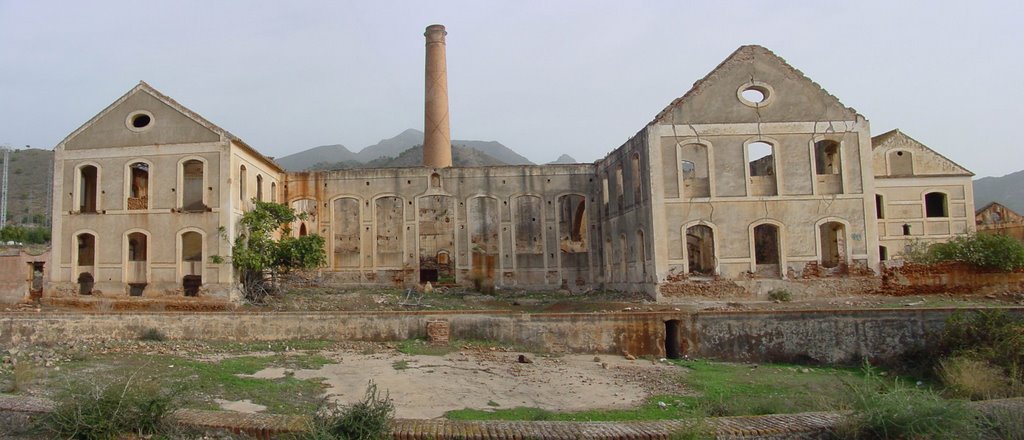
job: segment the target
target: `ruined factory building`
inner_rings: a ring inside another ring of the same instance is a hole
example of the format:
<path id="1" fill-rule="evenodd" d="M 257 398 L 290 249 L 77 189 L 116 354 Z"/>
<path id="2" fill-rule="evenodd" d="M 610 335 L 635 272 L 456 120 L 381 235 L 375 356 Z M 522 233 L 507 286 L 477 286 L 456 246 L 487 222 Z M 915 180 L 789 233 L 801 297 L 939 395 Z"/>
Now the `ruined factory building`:
<path id="1" fill-rule="evenodd" d="M 109 296 L 197 296 L 234 299 L 237 281 L 229 263 L 213 263 L 210 255 L 230 255 L 229 241 L 219 238 L 220 227 L 233 239 L 240 216 L 257 200 L 284 202 L 310 216 L 291 228 L 294 234 L 317 233 L 326 237 L 328 263 L 323 276 L 336 284 L 468 283 L 482 279 L 503 287 L 583 290 L 596 287 L 645 292 L 653 297 L 706 279 L 781 278 L 877 273 L 880 261 L 901 253 L 909 238 L 939 241 L 974 229 L 970 172 L 896 130 L 872 139 L 868 121 L 765 47 L 741 46 L 681 97 L 674 100 L 626 142 L 593 164 L 452 167 L 443 26 L 427 27 L 424 165 L 419 167 L 286 172 L 251 146 L 142 82 L 56 145 L 52 266 L 44 295 L 68 296 L 100 291 Z"/>

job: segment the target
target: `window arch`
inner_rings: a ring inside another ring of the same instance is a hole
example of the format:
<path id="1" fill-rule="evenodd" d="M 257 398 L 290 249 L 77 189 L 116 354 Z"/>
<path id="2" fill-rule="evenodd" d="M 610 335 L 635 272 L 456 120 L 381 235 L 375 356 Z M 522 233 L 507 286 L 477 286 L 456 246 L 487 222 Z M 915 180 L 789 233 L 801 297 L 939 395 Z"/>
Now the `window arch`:
<path id="1" fill-rule="evenodd" d="M 206 251 L 205 246 L 205 233 L 199 228 L 187 228 L 179 231 L 177 240 L 178 250 L 177 255 L 178 273 L 185 296 L 198 296 L 200 288 L 204 281 L 203 271 Z"/>
<path id="2" fill-rule="evenodd" d="M 74 248 L 71 249 L 72 271 L 74 278 L 74 282 L 79 283 L 79 294 L 88 295 L 92 293 L 93 284 L 95 280 L 96 258 L 98 254 L 97 249 L 97 236 L 95 231 L 89 230 L 82 230 L 74 233 L 73 238 Z"/>
<path id="3" fill-rule="evenodd" d="M 97 213 L 101 204 L 101 193 L 99 192 L 101 176 L 101 170 L 98 164 L 89 162 L 79 165 L 76 169 L 75 186 L 73 202 L 75 209 L 81 213 Z"/>
<path id="4" fill-rule="evenodd" d="M 949 217 L 948 202 L 948 195 L 942 192 L 930 192 L 925 194 L 924 198 L 925 206 L 925 213 L 927 218 L 944 218 Z"/>
<path id="5" fill-rule="evenodd" d="M 816 223 L 818 250 L 820 264 L 826 268 L 835 268 L 841 264 L 848 263 L 850 253 L 849 248 L 849 242 L 847 234 L 849 226 L 849 222 L 841 218 L 828 217 L 820 220 Z"/>
<path id="6" fill-rule="evenodd" d="M 239 169 L 239 195 L 242 202 L 246 201 L 247 189 L 247 170 L 245 165 L 241 165 Z"/>
<path id="7" fill-rule="evenodd" d="M 271 202 L 276 204 L 277 200 L 277 189 L 276 182 L 271 182 L 270 189 Z"/>
<path id="8" fill-rule="evenodd" d="M 150 251 L 151 245 L 149 232 L 141 229 L 131 229 L 126 231 L 123 237 L 124 242 L 122 262 L 123 264 L 123 278 L 124 282 L 130 285 L 137 284 L 147 284 L 149 277 L 149 269 Z M 131 293 L 134 297 L 142 294 L 141 289 L 136 290 L 136 286 L 132 286 Z"/>
<path id="9" fill-rule="evenodd" d="M 182 211 L 189 212 L 204 212 L 207 208 L 207 200 L 206 193 L 208 188 L 206 172 L 206 160 L 198 157 L 187 157 L 178 162 L 178 206 Z"/>
<path id="10" fill-rule="evenodd" d="M 717 247 L 715 241 L 715 225 L 700 221 L 684 226 L 683 235 L 683 246 L 688 273 L 698 275 L 712 275 L 716 274 L 717 258 Z"/>
<path id="11" fill-rule="evenodd" d="M 678 147 L 677 155 L 680 161 L 680 169 L 682 185 L 683 185 L 682 194 L 685 197 L 706 197 L 710 196 L 710 153 L 707 145 L 701 143 L 691 142 Z"/>
<path id="12" fill-rule="evenodd" d="M 263 202 L 263 178 L 261 174 L 257 174 L 256 179 L 256 200 Z"/>
<path id="13" fill-rule="evenodd" d="M 782 223 L 772 219 L 765 219 L 751 225 L 749 230 L 751 265 L 751 272 L 757 277 L 779 277 L 785 274 L 784 269 L 786 265 Z"/>
<path id="14" fill-rule="evenodd" d="M 832 140 L 822 140 L 814 143 L 815 163 L 815 170 L 817 175 L 832 175 L 841 173 L 841 167 L 840 144 Z"/>
<path id="15" fill-rule="evenodd" d="M 763 139 L 756 139 L 746 144 L 748 184 L 748 196 L 772 196 L 778 194 L 776 150 L 776 144 Z"/>
<path id="16" fill-rule="evenodd" d="M 134 160 L 126 163 L 125 176 L 125 208 L 128 210 L 144 210 L 149 209 L 149 182 L 152 180 L 150 174 L 152 166 L 150 162 L 143 160 Z"/>
<path id="17" fill-rule="evenodd" d="M 642 199 L 642 183 L 643 183 L 641 167 L 641 162 L 639 153 L 633 153 L 631 156 L 631 175 L 633 190 L 633 204 L 639 203 Z"/>

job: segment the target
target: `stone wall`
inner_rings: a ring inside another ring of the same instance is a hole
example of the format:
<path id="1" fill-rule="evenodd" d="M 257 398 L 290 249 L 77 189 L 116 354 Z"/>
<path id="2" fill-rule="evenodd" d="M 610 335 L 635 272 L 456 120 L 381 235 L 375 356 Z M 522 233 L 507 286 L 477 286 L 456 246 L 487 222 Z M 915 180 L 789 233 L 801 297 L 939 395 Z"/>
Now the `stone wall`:
<path id="1" fill-rule="evenodd" d="M 557 352 L 602 353 L 666 356 L 666 342 L 679 345 L 681 354 L 726 360 L 831 363 L 855 363 L 864 357 L 884 361 L 919 346 L 943 328 L 944 322 L 955 309 L 904 309 L 896 310 L 873 310 L 718 312 L 685 313 L 675 312 L 584 314 L 522 314 L 506 312 L 252 313 L 177 313 L 167 312 L 88 314 L 32 313 L 0 313 L 0 344 L 90 339 L 135 339 L 144 329 L 157 328 L 171 339 L 250 341 L 304 339 L 394 341 L 425 337 L 428 321 L 448 320 L 452 339 L 492 340 L 528 348 Z M 1011 313 L 1024 313 L 1024 308 L 1010 308 Z"/>
<path id="2" fill-rule="evenodd" d="M 967 264 L 951 262 L 932 265 L 926 265 L 907 263 L 890 267 L 884 267 L 882 275 L 882 291 L 889 294 L 904 295 L 948 292 L 955 293 L 976 293 L 980 294 L 1010 292 L 1024 292 L 1024 272 L 983 272 Z"/>

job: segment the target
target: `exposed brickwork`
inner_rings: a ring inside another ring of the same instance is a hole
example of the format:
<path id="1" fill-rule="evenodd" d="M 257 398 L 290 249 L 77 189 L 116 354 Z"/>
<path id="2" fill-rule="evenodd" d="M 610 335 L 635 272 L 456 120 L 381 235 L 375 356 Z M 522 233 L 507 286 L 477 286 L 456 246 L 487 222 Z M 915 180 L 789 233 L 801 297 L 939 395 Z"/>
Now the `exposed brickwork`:
<path id="1" fill-rule="evenodd" d="M 677 281 L 662 283 L 659 287 L 660 292 L 663 297 L 689 297 L 700 296 L 714 298 L 737 297 L 746 296 L 747 292 L 743 287 L 730 280 L 707 280 L 707 281 L 683 278 Z"/>
<path id="2" fill-rule="evenodd" d="M 894 267 L 883 267 L 881 293 L 893 295 L 907 295 L 941 293 L 987 293 L 1008 291 L 1013 292 L 1024 292 L 1024 271 L 1007 273 L 982 271 L 966 264 L 953 262 L 930 265 L 907 263 Z"/>
<path id="3" fill-rule="evenodd" d="M 427 322 L 426 326 L 427 340 L 433 345 L 446 345 L 449 343 L 450 335 L 450 323 L 446 320 L 432 320 Z"/>

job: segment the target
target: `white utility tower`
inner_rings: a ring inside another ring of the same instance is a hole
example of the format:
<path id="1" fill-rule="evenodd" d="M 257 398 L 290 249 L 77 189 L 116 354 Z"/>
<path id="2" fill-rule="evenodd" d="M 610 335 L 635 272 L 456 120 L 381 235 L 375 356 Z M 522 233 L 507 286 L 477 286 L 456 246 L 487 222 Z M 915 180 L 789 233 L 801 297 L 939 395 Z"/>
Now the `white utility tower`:
<path id="1" fill-rule="evenodd" d="M 9 156 L 10 150 L 6 145 L 1 147 L 3 154 L 3 166 L 2 189 L 0 195 L 0 228 L 6 226 L 7 218 L 8 185 Z"/>

